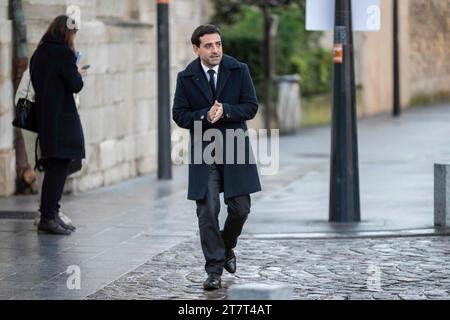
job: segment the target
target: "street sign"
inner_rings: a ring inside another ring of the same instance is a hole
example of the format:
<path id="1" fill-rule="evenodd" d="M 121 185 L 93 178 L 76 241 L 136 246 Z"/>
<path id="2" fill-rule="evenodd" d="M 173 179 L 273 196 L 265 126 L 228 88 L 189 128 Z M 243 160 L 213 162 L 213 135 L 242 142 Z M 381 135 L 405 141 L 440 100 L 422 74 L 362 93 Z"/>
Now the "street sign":
<path id="1" fill-rule="evenodd" d="M 333 48 L 333 63 L 343 64 L 343 44 L 335 44 Z"/>
<path id="2" fill-rule="evenodd" d="M 335 0 L 307 0 L 306 7 L 306 29 L 310 31 L 329 31 L 334 30 L 335 22 Z M 352 17 L 353 31 L 379 31 L 381 23 L 380 22 L 381 17 L 380 4 L 380 0 L 352 0 Z"/>

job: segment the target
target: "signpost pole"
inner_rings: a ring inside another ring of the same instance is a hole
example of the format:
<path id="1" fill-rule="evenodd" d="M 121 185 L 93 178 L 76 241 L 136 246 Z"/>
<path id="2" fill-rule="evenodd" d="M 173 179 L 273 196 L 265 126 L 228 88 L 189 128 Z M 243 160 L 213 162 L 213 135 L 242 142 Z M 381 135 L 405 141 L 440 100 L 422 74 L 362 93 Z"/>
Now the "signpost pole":
<path id="1" fill-rule="evenodd" d="M 355 82 L 351 4 L 351 0 L 336 0 L 335 13 L 334 44 L 334 83 L 332 127 L 332 139 L 330 169 L 330 189 L 329 222 L 360 222 L 360 203 L 357 134 L 357 117 L 355 97 Z"/>

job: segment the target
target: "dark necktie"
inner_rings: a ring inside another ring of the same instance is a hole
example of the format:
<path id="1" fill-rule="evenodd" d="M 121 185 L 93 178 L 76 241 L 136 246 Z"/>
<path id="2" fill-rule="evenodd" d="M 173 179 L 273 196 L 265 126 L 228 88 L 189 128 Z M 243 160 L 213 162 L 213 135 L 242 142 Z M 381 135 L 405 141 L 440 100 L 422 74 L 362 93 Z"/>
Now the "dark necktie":
<path id="1" fill-rule="evenodd" d="M 214 78 L 215 72 L 213 69 L 209 69 L 211 70 L 208 70 L 209 78 L 209 84 L 213 94 L 215 100 L 216 96 L 216 91 Z"/>

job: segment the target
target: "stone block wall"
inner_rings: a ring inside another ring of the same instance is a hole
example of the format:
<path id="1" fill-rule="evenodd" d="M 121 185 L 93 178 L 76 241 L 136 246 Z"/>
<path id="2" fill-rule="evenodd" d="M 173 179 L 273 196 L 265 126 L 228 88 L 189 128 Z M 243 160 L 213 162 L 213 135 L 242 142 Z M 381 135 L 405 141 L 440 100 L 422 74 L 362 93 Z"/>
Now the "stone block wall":
<path id="1" fill-rule="evenodd" d="M 9 17 L 8 0 L 0 0 L 0 196 L 7 196 L 13 194 L 15 190 L 15 152 L 13 142 L 13 127 L 11 126 L 13 110 L 12 107 L 12 94 L 13 90 L 12 75 L 12 25 Z"/>
<path id="2" fill-rule="evenodd" d="M 398 0 L 399 6 L 400 79 L 401 105 L 406 108 L 419 97 L 430 99 L 437 95 L 445 95 L 450 96 L 450 40 L 450 0 Z M 363 99 L 361 111 L 366 115 L 392 111 L 393 97 L 393 9 L 391 0 L 381 0 L 381 30 L 377 32 L 357 33 L 355 44 L 359 50 L 357 59 L 361 62 L 359 70 L 357 65 L 357 71 L 363 85 Z"/>
<path id="3" fill-rule="evenodd" d="M 436 96 L 450 96 L 450 40 L 450 0 L 398 0 L 399 8 L 400 82 L 400 94 L 402 107 L 407 107 L 420 97 L 425 101 Z M 393 107 L 393 9 L 392 0 L 381 0 L 381 29 L 376 32 L 354 32 L 354 38 L 356 83 L 363 86 L 362 102 L 358 109 L 360 116 L 366 116 L 384 112 L 391 112 Z M 333 41 L 333 32 L 325 32 L 322 41 L 323 46 L 331 50 Z"/>
<path id="4" fill-rule="evenodd" d="M 432 96 L 438 94 L 445 94 L 450 96 L 450 0 L 412 0 L 409 9 L 409 26 L 408 35 L 410 40 L 409 57 L 409 87 L 411 98 L 423 96 Z"/>
<path id="5" fill-rule="evenodd" d="M 85 80 L 85 86 L 79 97 L 80 101 L 79 111 L 84 130 L 86 142 L 86 158 L 82 171 L 69 179 L 66 190 L 83 191 L 113 184 L 140 175 L 148 174 L 157 168 L 157 21 L 155 0 L 22 0 L 26 18 L 30 57 L 49 24 L 56 15 L 64 14 L 69 5 L 77 5 L 81 10 L 81 28 L 77 35 L 77 49 L 82 55 L 81 63 L 92 65 Z M 0 131 L 0 195 L 8 195 L 15 189 L 10 180 L 14 180 L 14 154 L 11 121 L 12 100 L 11 63 L 11 25 L 7 17 L 7 0 L 0 0 Z M 176 75 L 194 56 L 189 42 L 192 31 L 197 25 L 208 21 L 209 17 L 203 4 L 206 0 L 174 0 L 169 3 L 170 16 L 171 64 L 171 89 L 172 95 L 175 87 Z M 9 190 L 2 185 L 6 183 L 10 185 Z"/>

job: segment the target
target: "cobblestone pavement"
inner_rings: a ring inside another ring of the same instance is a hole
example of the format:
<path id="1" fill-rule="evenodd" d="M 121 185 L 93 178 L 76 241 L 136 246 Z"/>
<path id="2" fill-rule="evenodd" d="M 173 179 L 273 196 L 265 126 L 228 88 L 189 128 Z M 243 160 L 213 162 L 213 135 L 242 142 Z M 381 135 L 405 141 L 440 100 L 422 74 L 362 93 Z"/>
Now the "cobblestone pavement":
<path id="1" fill-rule="evenodd" d="M 222 289 L 212 292 L 204 292 L 201 287 L 205 276 L 199 239 L 195 237 L 166 251 L 87 298 L 88 299 L 226 299 L 230 285 L 254 282 L 269 284 L 291 284 L 294 288 L 294 299 L 318 300 L 329 299 L 450 299 L 450 237 L 415 237 L 366 239 L 270 240 L 241 239 L 236 252 L 238 259 L 238 271 L 234 276 L 225 272 L 222 281 Z"/>

